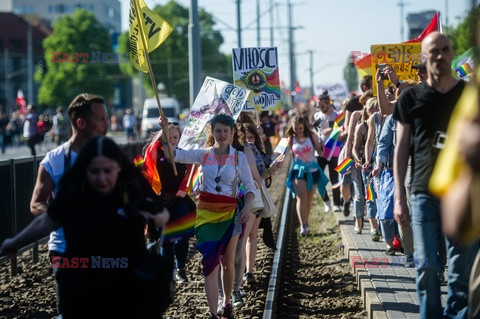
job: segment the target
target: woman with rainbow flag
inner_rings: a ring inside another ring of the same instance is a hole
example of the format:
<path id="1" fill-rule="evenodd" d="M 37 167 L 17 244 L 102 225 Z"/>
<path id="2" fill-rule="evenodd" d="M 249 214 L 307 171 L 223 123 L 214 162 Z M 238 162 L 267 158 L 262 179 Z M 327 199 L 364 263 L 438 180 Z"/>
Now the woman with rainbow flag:
<path id="1" fill-rule="evenodd" d="M 159 253 L 166 258 L 173 270 L 176 256 L 176 279 L 177 283 L 184 283 L 188 282 L 188 278 L 185 269 L 188 253 L 188 241 L 193 235 L 196 208 L 194 203 L 187 193 L 192 187 L 196 170 L 194 165 L 189 166 L 185 164 L 176 163 L 177 175 L 174 174 L 173 167 L 165 158 L 164 148 L 161 144 L 162 131 L 160 131 L 146 148 L 145 153 L 145 167 L 149 177 L 147 177 L 156 192 L 160 192 L 160 196 L 165 206 L 167 206 L 171 214 L 170 220 L 163 231 L 163 242 Z M 178 124 L 172 124 L 168 124 L 169 138 L 169 143 L 175 148 L 178 144 L 181 136 L 181 132 Z"/>
<path id="2" fill-rule="evenodd" d="M 230 145 L 234 132 L 234 119 L 229 115 L 222 113 L 216 115 L 210 120 L 211 132 L 215 142 L 213 146 L 205 149 L 187 150 L 175 149 L 174 162 L 196 164 L 202 167 L 203 175 L 200 186 L 200 193 L 195 222 L 195 235 L 197 239 L 197 248 L 202 255 L 203 274 L 205 278 L 205 288 L 212 319 L 218 318 L 216 314 L 218 301 L 218 265 L 222 264 L 222 283 L 224 295 L 221 319 L 233 318 L 233 311 L 231 301 L 234 277 L 234 257 L 238 236 L 232 238 L 235 221 L 242 224 L 248 221 L 255 192 L 255 186 L 245 154 L 237 151 Z M 245 187 L 244 207 L 238 212 L 236 211 L 238 186 L 239 182 Z"/>

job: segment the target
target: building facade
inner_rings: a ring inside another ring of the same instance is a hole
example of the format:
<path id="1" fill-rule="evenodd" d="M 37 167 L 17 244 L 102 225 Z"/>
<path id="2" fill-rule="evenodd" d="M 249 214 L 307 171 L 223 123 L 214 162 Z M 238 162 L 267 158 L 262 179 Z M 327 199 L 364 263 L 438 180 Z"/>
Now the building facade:
<path id="1" fill-rule="evenodd" d="M 119 0 L 71 0 L 2 0 L 0 3 L 0 12 L 12 12 L 21 15 L 35 14 L 41 18 L 49 20 L 53 24 L 57 18 L 65 14 L 71 14 L 76 8 L 82 8 L 92 12 L 101 23 L 108 28 L 111 35 L 120 34 L 121 30 L 121 5 Z"/>

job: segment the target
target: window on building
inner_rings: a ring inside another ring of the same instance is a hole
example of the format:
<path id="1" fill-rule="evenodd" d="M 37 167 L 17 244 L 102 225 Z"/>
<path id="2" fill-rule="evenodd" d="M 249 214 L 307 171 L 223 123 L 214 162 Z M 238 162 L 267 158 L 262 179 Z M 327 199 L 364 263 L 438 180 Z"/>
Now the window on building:
<path id="1" fill-rule="evenodd" d="M 13 9 L 14 12 L 18 14 L 30 14 L 35 13 L 35 6 L 31 5 L 15 5 Z"/>

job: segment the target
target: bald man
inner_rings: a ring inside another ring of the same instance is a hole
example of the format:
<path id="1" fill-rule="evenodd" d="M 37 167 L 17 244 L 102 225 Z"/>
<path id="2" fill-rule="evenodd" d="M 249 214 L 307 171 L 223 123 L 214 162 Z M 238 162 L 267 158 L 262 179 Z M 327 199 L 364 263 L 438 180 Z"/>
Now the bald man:
<path id="1" fill-rule="evenodd" d="M 468 281 L 471 269 L 478 247 L 478 242 L 469 246 L 460 246 L 447 240 L 448 260 L 448 293 L 446 307 L 442 313 L 439 273 L 440 269 L 439 245 L 445 238 L 441 231 L 440 200 L 429 192 L 428 183 L 439 152 L 445 145 L 447 128 L 451 114 L 465 86 L 464 81 L 453 78 L 450 66 L 454 55 L 450 42 L 447 37 L 438 32 L 433 32 L 422 41 L 422 51 L 427 57 L 426 66 L 428 77 L 426 81 L 405 91 L 400 97 L 393 114 L 397 122 L 397 140 L 394 156 L 395 201 L 394 214 L 396 221 L 403 226 L 412 223 L 414 239 L 417 293 L 419 298 L 421 318 L 466 318 L 468 305 Z M 407 203 L 404 183 L 409 155 L 412 155 L 411 216 Z"/>

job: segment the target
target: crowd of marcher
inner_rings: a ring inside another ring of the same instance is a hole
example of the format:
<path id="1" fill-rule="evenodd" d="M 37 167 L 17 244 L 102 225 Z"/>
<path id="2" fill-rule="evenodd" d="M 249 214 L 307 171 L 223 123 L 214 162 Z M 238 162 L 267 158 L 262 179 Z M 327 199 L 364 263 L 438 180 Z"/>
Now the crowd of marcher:
<path id="1" fill-rule="evenodd" d="M 267 205 L 272 176 L 282 166 L 286 156 L 292 156 L 292 164 L 286 183 L 296 200 L 295 210 L 300 224 L 300 237 L 311 234 L 309 223 L 315 191 L 322 197 L 325 212 L 332 210 L 354 218 L 354 232 L 361 235 L 367 217 L 372 241 L 385 241 L 385 255 L 405 254 L 405 267 L 415 267 L 421 318 L 462 318 L 478 316 L 478 278 L 469 276 L 478 250 L 478 200 L 469 189 L 478 189 L 479 138 L 478 111 L 471 113 L 469 127 L 475 135 L 462 139 L 469 148 L 459 147 L 467 169 L 462 177 L 468 187 L 461 187 L 447 196 L 442 214 L 440 199 L 435 195 L 443 195 L 449 188 L 433 191 L 429 183 L 440 151 L 444 149 L 447 129 L 455 107 L 463 93 L 469 92 L 464 81 L 455 79 L 449 69 L 453 54 L 449 39 L 435 31 L 422 41 L 422 50 L 428 57 L 425 63 L 414 65 L 419 81 L 399 80 L 394 69 L 388 65 L 373 76 L 363 76 L 361 83 L 362 94 L 349 96 L 339 108 L 333 104 L 326 90 L 309 105 L 298 106 L 289 112 L 274 116 L 268 112 L 260 112 L 258 123 L 245 111 L 236 119 L 224 113 L 216 114 L 208 123 L 209 138 L 204 148 L 187 150 L 177 148 L 182 132 L 177 124 L 160 117 L 159 122 L 168 133 L 160 132 L 146 144 L 142 156 L 135 158 L 136 168 L 122 153 L 113 141 L 105 137 L 110 124 L 102 97 L 80 93 L 66 110 L 72 133 L 68 141 L 65 126 L 67 119 L 59 106 L 51 128 L 42 126 L 33 106 L 29 106 L 23 120 L 23 137 L 34 153 L 35 133 L 52 131 L 59 146 L 47 154 L 40 164 L 30 206 L 37 218 L 15 238 L 5 240 L 0 250 L 4 254 L 12 253 L 29 243 L 50 233 L 49 248 L 56 283 L 58 312 L 66 318 L 91 317 L 93 313 L 103 317 L 159 317 L 172 298 L 171 279 L 182 285 L 190 280 L 186 268 L 190 237 L 195 236 L 197 249 L 201 254 L 206 298 L 212 318 L 233 319 L 234 307 L 242 306 L 245 292 L 255 280 L 255 263 L 258 229 L 263 226 L 266 245 L 275 248 Z M 129 141 L 133 136 L 134 117 L 128 109 L 123 122 Z M 440 287 L 443 283 L 449 285 L 445 310 L 441 306 Z M 14 129 L 14 114 L 8 121 L 0 115 L 3 131 Z M 470 242 L 458 242 L 466 228 L 470 231 Z M 275 154 L 281 137 L 285 139 L 284 149 Z M 480 261 L 478 256 L 473 274 L 478 274 Z M 153 313 L 149 304 L 162 303 Z M 328 196 L 327 185 L 330 181 L 333 199 Z M 83 259 L 85 267 L 71 266 Z M 373 96 L 373 80 L 377 86 L 377 97 Z M 384 88 L 385 76 L 393 84 Z M 448 266 L 447 280 L 443 277 Z M 53 267 L 66 264 L 70 267 Z"/>

